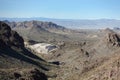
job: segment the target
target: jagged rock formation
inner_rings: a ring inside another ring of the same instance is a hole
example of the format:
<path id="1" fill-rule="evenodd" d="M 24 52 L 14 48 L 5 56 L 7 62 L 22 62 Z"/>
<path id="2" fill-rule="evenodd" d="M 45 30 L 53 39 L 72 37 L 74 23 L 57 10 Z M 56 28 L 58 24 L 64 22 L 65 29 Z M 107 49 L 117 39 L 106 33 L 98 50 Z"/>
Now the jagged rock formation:
<path id="1" fill-rule="evenodd" d="M 35 55 L 26 49 L 25 49 L 24 45 L 24 41 L 22 37 L 15 31 L 11 30 L 11 28 L 5 23 L 0 21 L 0 80 L 47 80 L 47 77 L 44 72 L 56 67 L 55 65 L 54 67 L 54 65 L 47 62 L 41 58 Z M 19 74 L 14 72 L 16 68 L 17 70 L 17 72 L 23 72 Z M 36 69 L 31 71 L 32 68 L 36 68 Z M 30 69 L 28 72 L 25 70 Z M 14 74 L 14 76 L 10 76 L 13 74 Z M 23 77 L 25 78 L 22 78 Z"/>
<path id="2" fill-rule="evenodd" d="M 4 46 L 10 47 L 15 46 L 16 47 L 20 47 L 20 48 L 24 47 L 24 41 L 22 37 L 20 36 L 19 35 L 17 32 L 11 30 L 11 28 L 6 24 L 2 22 L 0 22 L 0 47 L 4 47 L 2 46 L 6 47 Z"/>
<path id="3" fill-rule="evenodd" d="M 74 41 L 70 42 L 63 41 L 63 43 L 58 43 L 59 46 L 61 46 L 59 50 L 54 54 L 46 56 L 44 57 L 50 61 L 50 63 L 54 63 L 61 66 L 59 66 L 59 69 L 54 69 L 53 72 L 55 72 L 57 75 L 58 76 L 53 79 L 52 77 L 50 80 L 119 80 L 120 72 L 119 68 L 120 60 L 120 53 L 119 55 L 120 49 L 120 40 L 119 35 L 110 29 L 106 29 L 97 33 L 97 31 L 95 32 L 93 32 L 90 34 L 86 32 L 84 35 L 89 36 L 89 35 L 91 36 L 84 39 L 80 39 L 79 37 L 79 42 Z M 34 57 L 32 57 L 33 55 L 25 53 L 22 53 L 25 51 L 23 50 L 18 53 L 21 56 L 15 56 L 13 58 L 13 53 L 12 52 L 7 53 L 3 52 L 1 52 L 0 57 L 1 62 L 0 63 L 0 67 L 2 68 L 5 66 L 7 66 L 7 68 L 12 67 L 11 64 L 17 62 L 16 66 L 21 68 L 21 61 L 22 63 L 22 67 L 23 65 L 26 69 L 26 65 L 29 66 L 30 71 L 29 69 L 27 72 L 25 70 L 21 69 L 18 69 L 19 71 L 16 70 L 12 75 L 15 73 L 14 77 L 19 79 L 24 78 L 25 75 L 24 74 L 27 74 L 27 77 L 24 79 L 29 79 L 29 78 L 33 79 L 34 80 L 34 77 L 30 77 L 34 75 L 34 74 L 38 76 L 34 76 L 36 77 L 40 77 L 43 74 L 39 75 L 35 74 L 40 72 L 42 72 L 40 69 L 40 71 L 32 69 L 30 64 L 34 64 L 31 66 L 36 66 L 43 70 L 43 73 L 45 70 L 46 72 L 51 69 L 50 65 L 44 61 L 40 61 L 38 58 Z M 30 26 L 34 26 L 36 27 L 23 26 L 27 23 L 23 24 L 19 24 L 21 29 L 24 31 L 25 28 L 27 28 L 29 33 L 29 31 L 30 31 L 36 34 L 36 30 L 38 30 L 38 34 L 41 35 L 39 34 L 43 35 L 42 32 L 49 33 L 50 31 L 44 29 L 40 26 L 35 26 L 36 22 L 35 23 L 34 21 L 29 23 Z M 80 35 L 81 33 L 76 36 L 83 36 L 80 38 L 84 38 L 86 36 Z M 94 38 L 89 38 L 94 35 L 98 36 Z M 32 45 L 33 44 L 38 42 L 31 41 Z M 2 61 L 7 62 L 7 64 L 1 63 Z M 1 38 L 1 42 L 5 44 L 3 40 Z M 7 55 L 7 61 L 4 59 Z M 3 73 L 8 74 L 9 77 L 9 74 L 4 71 Z M 12 56 L 12 58 L 8 57 L 10 55 Z M 11 59 L 14 62 L 10 62 Z M 23 70 L 23 74 L 20 72 Z M 12 44 L 12 47 L 10 46 L 11 49 L 13 46 Z M 33 74 L 30 72 L 33 71 Z M 34 38 L 33 34 L 32 37 L 33 38 Z M 73 35 L 71 36 L 75 36 L 77 35 Z M 21 27 L 24 27 L 23 29 Z M 49 37 L 49 35 L 46 36 Z M 14 54 L 14 55 L 16 55 L 16 53 Z M 14 59 L 14 58 L 18 58 L 16 59 Z M 11 53 L 12 53 L 12 54 L 8 54 Z M 27 56 L 27 61 L 26 59 Z"/>
<path id="4" fill-rule="evenodd" d="M 106 36 L 106 41 L 107 43 L 112 45 L 113 46 L 120 46 L 120 36 L 119 38 L 118 34 L 110 32 L 110 34 L 109 32 Z"/>
<path id="5" fill-rule="evenodd" d="M 119 80 L 119 74 L 120 72 L 115 69 L 120 69 L 116 67 L 118 66 L 113 64 L 119 64 L 119 59 L 114 60 L 115 56 L 113 55 L 119 55 L 120 48 L 119 43 L 120 43 L 119 36 L 119 35 L 110 29 L 107 29 L 103 31 L 102 32 L 100 35 L 99 40 L 98 40 L 89 46 L 88 47 L 88 42 L 81 48 L 79 47 L 75 49 L 71 48 L 74 50 L 68 49 L 70 50 L 65 50 L 64 52 L 60 52 L 59 56 L 56 56 L 58 60 L 63 62 L 62 66 L 58 72 L 59 73 L 60 73 L 56 79 L 59 80 L 113 80 Z M 64 74 L 66 75 L 62 75 L 62 73 Z M 116 53 L 114 52 L 119 51 Z M 90 42 L 92 42 L 91 40 Z M 62 50 L 64 50 L 63 48 Z M 115 78 L 114 76 L 115 74 Z M 114 70 L 116 71 L 113 71 Z"/>
<path id="6" fill-rule="evenodd" d="M 119 35 L 112 30 L 107 28 L 108 29 L 103 30 L 102 35 L 104 36 L 100 37 L 100 38 L 98 42 L 94 45 L 93 49 L 98 53 L 99 53 L 99 56 L 101 53 L 101 56 L 106 55 L 107 57 L 108 54 L 106 53 L 109 53 L 109 55 L 113 53 L 115 52 L 113 51 L 117 51 L 115 50 L 119 49 L 120 45 L 120 39 Z M 97 55 L 98 55 L 98 54 L 97 53 Z"/>

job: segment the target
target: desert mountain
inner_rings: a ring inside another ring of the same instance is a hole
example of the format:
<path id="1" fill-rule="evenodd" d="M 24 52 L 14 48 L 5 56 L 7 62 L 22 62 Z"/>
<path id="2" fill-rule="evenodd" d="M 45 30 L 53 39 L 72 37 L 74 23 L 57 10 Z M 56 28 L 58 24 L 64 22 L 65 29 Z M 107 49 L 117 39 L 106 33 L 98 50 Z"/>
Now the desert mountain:
<path id="1" fill-rule="evenodd" d="M 49 78 L 49 80 L 110 80 L 114 79 L 115 80 L 119 80 L 119 73 L 120 75 L 119 68 L 119 63 L 120 55 L 119 57 L 120 47 L 120 38 L 119 34 L 108 28 L 104 30 L 103 29 L 97 30 L 90 30 L 86 29 L 86 30 L 83 29 L 71 32 L 65 28 L 66 29 L 63 29 L 51 26 L 50 28 L 49 23 L 49 21 L 46 25 L 46 22 L 43 22 L 44 26 L 41 25 L 41 22 L 37 21 L 27 21 L 23 22 L 14 22 L 14 25 L 16 25 L 12 27 L 12 29 L 17 31 L 23 36 L 29 38 L 32 43 L 31 45 L 38 43 L 43 45 L 44 43 L 39 42 L 42 41 L 50 41 L 47 39 L 52 39 L 53 42 L 51 42 L 49 43 L 53 45 L 56 39 L 61 40 L 54 44 L 56 45 L 58 48 L 56 52 L 50 54 L 46 54 L 40 55 L 42 54 L 36 54 L 43 57 L 44 57 L 44 59 L 50 62 L 56 63 L 59 64 L 59 70 L 58 68 L 51 71 L 57 74 L 57 76 L 53 78 Z M 34 57 L 33 57 L 29 55 L 21 53 L 24 52 L 24 44 L 23 47 L 16 47 L 14 46 L 17 44 L 13 44 L 15 45 L 10 46 L 11 49 L 16 51 L 16 48 L 17 48 L 17 52 L 19 52 L 19 54 L 26 55 L 28 59 L 29 58 L 33 60 L 34 65 L 27 62 L 25 62 L 27 64 L 24 64 L 24 62 L 23 60 L 23 65 L 32 65 L 38 67 L 38 65 L 36 66 L 36 61 L 39 63 L 40 71 L 44 71 L 43 72 L 51 69 L 52 68 L 50 64 L 45 62 L 44 60 L 40 61 Z M 9 25 L 13 24 L 10 22 L 8 22 Z M 35 69 L 33 69 L 33 71 L 38 71 Z M 35 51 L 31 49 L 31 51 L 33 51 L 34 52 Z M 32 40 L 33 38 L 34 40 L 34 41 Z M 5 43 L 4 43 L 4 44 L 8 45 Z M 23 74 L 22 74 L 23 76 L 25 75 Z M 4 42 L 6 39 L 3 41 Z M 43 47 L 46 48 L 48 47 Z M 52 62 L 55 61 L 57 62 Z M 1 64 L 4 65 L 6 64 Z M 29 73 L 31 72 L 26 72 Z"/>
<path id="2" fill-rule="evenodd" d="M 107 28 L 107 29 L 102 30 L 99 34 L 98 40 L 96 40 L 96 41 L 93 45 L 92 43 L 92 47 L 89 49 L 87 48 L 89 51 L 93 53 L 94 52 L 97 56 L 98 54 L 98 57 L 102 56 L 102 57 L 106 55 L 107 56 L 108 56 L 114 53 L 118 50 L 120 49 L 120 35 L 112 30 L 112 29 Z"/>
<path id="3" fill-rule="evenodd" d="M 10 22 L 6 20 L 3 22 L 5 22 L 11 26 L 11 28 L 22 28 L 27 29 L 35 27 L 42 29 L 40 30 L 45 30 L 51 32 L 52 30 L 55 31 L 55 30 L 60 31 L 60 30 L 63 31 L 67 29 L 64 27 L 51 22 L 35 21 L 35 20 L 30 21 L 16 22 Z"/>
<path id="4" fill-rule="evenodd" d="M 112 19 L 97 19 L 93 20 L 87 19 L 77 19 L 79 20 L 73 19 L 60 19 L 48 18 L 44 18 L 38 17 L 36 18 L 0 18 L 0 20 L 6 20 L 19 22 L 20 21 L 31 21 L 31 20 L 46 21 L 53 22 L 60 25 L 64 26 L 68 28 L 77 29 L 96 29 L 97 28 L 98 29 L 103 28 L 107 28 L 107 27 L 111 28 L 118 27 L 119 29 L 120 25 L 120 20 Z"/>
<path id="5" fill-rule="evenodd" d="M 34 40 L 39 41 L 54 41 L 55 39 L 58 40 L 58 39 L 62 40 L 63 38 L 66 39 L 68 38 L 65 36 L 57 33 L 63 33 L 64 34 L 65 31 L 67 31 L 69 30 L 64 27 L 58 25 L 51 22 L 47 22 L 37 21 L 30 21 L 18 22 L 14 22 L 4 21 L 9 25 L 10 25 L 12 29 L 16 31 L 22 36 L 26 39 Z"/>
<path id="6" fill-rule="evenodd" d="M 120 47 L 119 45 L 120 41 L 119 34 L 115 33 L 113 30 L 109 29 L 105 29 L 105 30 L 100 31 L 98 36 L 96 40 L 93 39 L 92 42 L 90 39 L 86 39 L 91 41 L 81 42 L 74 45 L 74 42 L 72 43 L 65 43 L 65 45 L 59 52 L 54 55 L 53 54 L 51 59 L 60 61 L 62 67 L 55 72 L 57 72 L 59 73 L 57 78 L 55 79 L 60 80 L 109 80 L 113 79 L 115 80 L 119 80 L 119 76 L 118 76 L 120 72 L 119 71 L 117 72 L 118 69 L 120 69 L 116 66 L 119 64 L 119 60 L 120 56 L 119 55 Z M 71 47 L 70 44 L 71 44 L 73 45 Z M 115 77 L 113 76 L 114 74 L 115 76 Z M 69 46 L 69 49 L 68 47 Z M 67 75 L 64 75 L 65 74 Z"/>
<path id="7" fill-rule="evenodd" d="M 94 35 L 95 31 L 97 33 L 98 30 L 75 30 L 69 29 L 64 27 L 51 22 L 45 22 L 32 20 L 32 21 L 15 22 L 10 22 L 6 20 L 3 22 L 5 22 L 9 25 L 10 25 L 12 29 L 16 31 L 26 40 L 26 39 L 29 40 L 33 40 L 39 42 L 51 42 L 49 43 L 53 42 L 68 41 L 66 42 L 74 40 L 75 42 L 75 40 L 80 41 L 81 39 L 84 40 L 89 37 L 92 39 L 93 37 L 94 39 L 98 36 L 95 34 Z"/>
<path id="8" fill-rule="evenodd" d="M 35 55 L 26 49 L 25 49 L 24 45 L 24 41 L 22 37 L 15 31 L 11 30 L 11 28 L 5 23 L 0 21 L 0 79 L 3 80 L 40 80 L 38 79 L 43 80 L 47 80 L 47 75 L 46 77 L 45 72 L 49 71 L 53 66 L 55 69 L 55 66 L 47 62 L 41 58 Z"/>

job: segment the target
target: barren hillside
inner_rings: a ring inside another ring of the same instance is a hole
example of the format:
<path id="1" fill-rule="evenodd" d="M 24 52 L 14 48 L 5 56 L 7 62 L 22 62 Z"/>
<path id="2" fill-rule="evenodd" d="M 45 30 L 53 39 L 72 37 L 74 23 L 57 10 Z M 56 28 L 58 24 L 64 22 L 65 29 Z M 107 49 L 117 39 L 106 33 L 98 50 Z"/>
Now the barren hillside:
<path id="1" fill-rule="evenodd" d="M 34 53 L 34 55 L 41 57 L 50 63 L 45 64 L 44 61 L 43 61 L 41 65 L 45 65 L 41 67 L 43 68 L 44 67 L 45 71 L 46 70 L 50 70 L 50 73 L 45 73 L 48 75 L 53 76 L 48 80 L 111 80 L 111 79 L 115 80 L 119 80 L 119 70 L 118 66 L 119 62 L 120 40 L 120 35 L 112 30 L 108 28 L 106 29 L 94 29 L 96 30 L 87 29 L 73 30 L 64 28 L 52 23 L 46 22 L 29 21 L 27 22 L 15 22 L 14 24 L 18 25 L 14 27 L 11 29 L 18 31 L 24 38 L 26 43 L 28 43 L 28 45 L 26 47 L 28 50 Z M 54 48 L 58 48 L 55 51 L 51 52 L 48 51 L 50 50 L 49 47 L 51 46 L 53 47 L 54 44 Z M 12 23 L 8 23 L 9 25 Z M 55 64 L 54 67 L 53 66 L 53 64 Z M 58 67 L 60 68 L 56 68 L 56 66 Z M 37 45 L 37 47 L 34 46 Z M 34 62 L 33 62 L 34 64 L 36 63 Z M 54 68 L 55 69 L 50 69 L 53 68 Z M 52 73 L 52 75 L 49 74 Z M 42 53 L 44 52 L 45 54 Z M 27 40 L 26 38 L 27 36 Z M 45 45 L 46 43 L 46 47 Z"/>
<path id="2" fill-rule="evenodd" d="M 47 80 L 48 76 L 50 76 L 49 70 L 54 69 L 52 68 L 56 68 L 58 67 L 54 65 L 49 63 L 41 58 L 37 56 L 29 51 L 24 47 L 24 41 L 22 37 L 16 32 L 12 30 L 11 29 L 6 23 L 2 22 L 0 22 L 0 80 L 22 80 L 20 79 L 25 80 L 39 80 L 39 79 L 43 80 Z M 52 73 L 51 74 L 52 76 Z"/>

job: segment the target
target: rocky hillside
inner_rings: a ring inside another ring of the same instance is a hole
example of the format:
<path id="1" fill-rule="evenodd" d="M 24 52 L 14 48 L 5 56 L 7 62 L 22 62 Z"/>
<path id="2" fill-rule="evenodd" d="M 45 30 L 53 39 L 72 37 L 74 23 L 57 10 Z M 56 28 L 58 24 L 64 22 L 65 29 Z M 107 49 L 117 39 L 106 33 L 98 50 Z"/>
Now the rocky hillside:
<path id="1" fill-rule="evenodd" d="M 120 56 L 119 51 L 117 52 L 115 52 L 114 55 L 113 55 L 107 60 L 102 63 L 103 64 L 97 67 L 92 69 L 86 73 L 80 76 L 82 77 L 79 79 L 84 80 L 119 80 L 120 78 L 120 63 L 119 65 L 120 61 Z"/>
<path id="2" fill-rule="evenodd" d="M 20 30 L 22 36 L 27 36 L 27 38 L 31 38 L 30 43 L 31 41 L 30 45 L 38 44 L 41 41 L 50 41 L 47 39 L 49 39 L 53 38 L 52 42 L 56 42 L 54 41 L 59 38 L 59 39 L 58 43 L 54 44 L 60 47 L 54 53 L 48 54 L 38 55 L 44 57 L 45 60 L 49 61 L 49 63 L 38 57 L 33 54 L 24 48 L 23 39 L 18 40 L 13 36 L 18 33 L 13 34 L 11 31 L 9 32 L 5 31 L 4 33 L 9 33 L 10 35 L 11 36 L 7 37 L 8 35 L 2 33 L 2 30 L 1 33 L 1 42 L 2 46 L 3 44 L 7 46 L 7 48 L 5 48 L 1 46 L 1 53 L 2 53 L 0 57 L 1 61 L 0 66 L 1 67 L 0 71 L 4 73 L 0 75 L 8 74 L 6 75 L 8 76 L 13 75 L 15 74 L 9 74 L 10 71 L 16 74 L 17 71 L 17 76 L 23 76 L 18 78 L 20 78 L 25 77 L 24 73 L 28 76 L 33 76 L 32 71 L 34 74 L 39 73 L 43 73 L 43 75 L 48 75 L 49 77 L 51 73 L 53 78 L 49 78 L 49 80 L 119 80 L 119 76 L 120 72 L 119 69 L 119 65 L 120 53 L 119 55 L 120 49 L 120 35 L 112 30 L 108 28 L 104 30 L 81 30 L 77 33 L 72 34 L 74 33 L 65 34 L 70 37 L 72 37 L 67 39 L 66 38 L 66 36 L 60 35 L 58 36 L 59 33 L 56 33 L 62 31 L 64 35 L 64 31 L 60 30 L 60 29 L 56 32 L 55 28 L 53 29 L 47 28 L 39 27 L 39 25 L 35 26 L 33 21 L 29 22 L 29 26 L 24 26 L 19 22 L 22 26 L 16 28 L 16 27 L 11 28 L 19 32 Z M 6 68 L 10 69 L 6 72 L 4 71 Z M 20 72 L 20 68 L 24 72 L 22 73 Z M 52 65 L 55 64 L 59 65 L 59 69 L 58 66 Z M 35 38 L 35 41 L 31 40 Z M 57 73 L 54 76 L 53 73 Z M 45 46 L 44 45 L 44 49 L 47 47 Z M 39 49 L 41 45 L 39 44 Z M 31 49 L 34 53 L 34 48 L 33 50 Z M 13 43 L 12 39 L 13 40 L 15 41 Z M 26 69 L 24 71 L 23 67 L 24 68 Z M 44 52 L 45 50 L 42 49 Z M 14 62 L 14 65 L 10 65 L 13 64 Z M 3 23 L 2 26 L 4 26 Z M 39 39 L 43 38 L 42 39 L 42 40 Z M 41 40 L 40 41 L 36 41 L 39 40 Z M 12 70 L 15 69 L 15 71 Z M 47 72 L 50 71 L 50 73 Z M 62 41 L 65 40 L 67 41 Z M 18 43 L 20 42 L 21 44 Z M 20 46 L 22 47 L 17 47 Z M 22 62 L 22 67 L 21 65 Z"/>
<path id="3" fill-rule="evenodd" d="M 120 49 L 120 45 L 119 47 L 120 39 L 119 34 L 118 34 L 113 31 L 109 29 L 105 29 L 100 32 L 100 36 L 101 35 L 97 41 L 95 41 L 85 42 L 84 45 L 79 44 L 73 45 L 75 43 L 68 43 L 70 44 L 65 43 L 65 45 L 59 52 L 54 55 L 53 56 L 52 54 L 50 59 L 54 60 L 58 60 L 59 61 L 61 66 L 60 69 L 56 70 L 57 75 L 58 74 L 57 78 L 54 79 L 59 80 L 113 80 L 119 80 L 119 76 L 120 72 L 119 71 L 117 72 L 119 69 L 117 65 L 119 64 L 120 53 L 119 55 Z M 67 45 L 69 45 L 72 44 L 72 47 L 66 48 Z M 74 49 L 73 47 L 74 45 Z"/>
<path id="4" fill-rule="evenodd" d="M 25 28 L 38 27 L 44 29 L 45 30 L 49 30 L 47 31 L 52 30 L 63 30 L 63 31 L 67 28 L 64 27 L 51 22 L 46 22 L 31 20 L 33 21 L 29 21 L 17 22 L 10 22 L 6 20 L 7 21 L 3 21 L 5 22 L 11 26 L 13 28 L 22 28 L 20 27 Z"/>
<path id="5" fill-rule="evenodd" d="M 14 47 L 23 48 L 24 46 L 24 42 L 22 37 L 20 36 L 19 35 L 17 32 L 11 30 L 11 28 L 6 24 L 2 22 L 0 22 L 0 46 L 1 48 L 8 47 Z"/>
<path id="6" fill-rule="evenodd" d="M 15 22 L 3 21 L 5 22 L 9 25 L 10 25 L 12 29 L 16 31 L 22 36 L 26 39 L 34 40 L 37 41 L 41 41 L 39 42 L 44 41 L 49 41 L 60 40 L 64 39 L 68 40 L 68 39 L 65 35 L 61 35 L 65 33 L 65 31 L 70 31 L 64 27 L 58 25 L 54 23 L 50 22 L 35 21 L 34 20 L 32 21 L 27 21 L 19 22 Z"/>
<path id="7" fill-rule="evenodd" d="M 24 45 L 24 41 L 22 37 L 16 32 L 12 30 L 11 29 L 6 23 L 0 21 L 0 80 L 47 80 L 47 71 L 51 70 L 51 69 L 56 67 L 56 66 L 47 62 L 41 58 L 35 55 L 26 49 L 25 49 Z"/>

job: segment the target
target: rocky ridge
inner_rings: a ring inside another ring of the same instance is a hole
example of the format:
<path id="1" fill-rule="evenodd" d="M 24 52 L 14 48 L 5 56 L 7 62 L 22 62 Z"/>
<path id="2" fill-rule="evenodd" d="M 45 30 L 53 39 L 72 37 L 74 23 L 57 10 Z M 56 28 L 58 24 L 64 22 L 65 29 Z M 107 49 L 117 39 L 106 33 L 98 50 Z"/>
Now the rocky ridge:
<path id="1" fill-rule="evenodd" d="M 0 79 L 3 80 L 40 80 L 38 79 L 43 80 L 47 80 L 47 78 L 48 78 L 46 74 L 48 73 L 46 72 L 52 69 L 52 68 L 56 68 L 57 66 L 54 65 L 49 63 L 41 58 L 35 55 L 29 51 L 24 47 L 24 41 L 22 37 L 15 31 L 11 30 L 10 26 L 9 26 L 5 23 L 0 21 Z"/>

